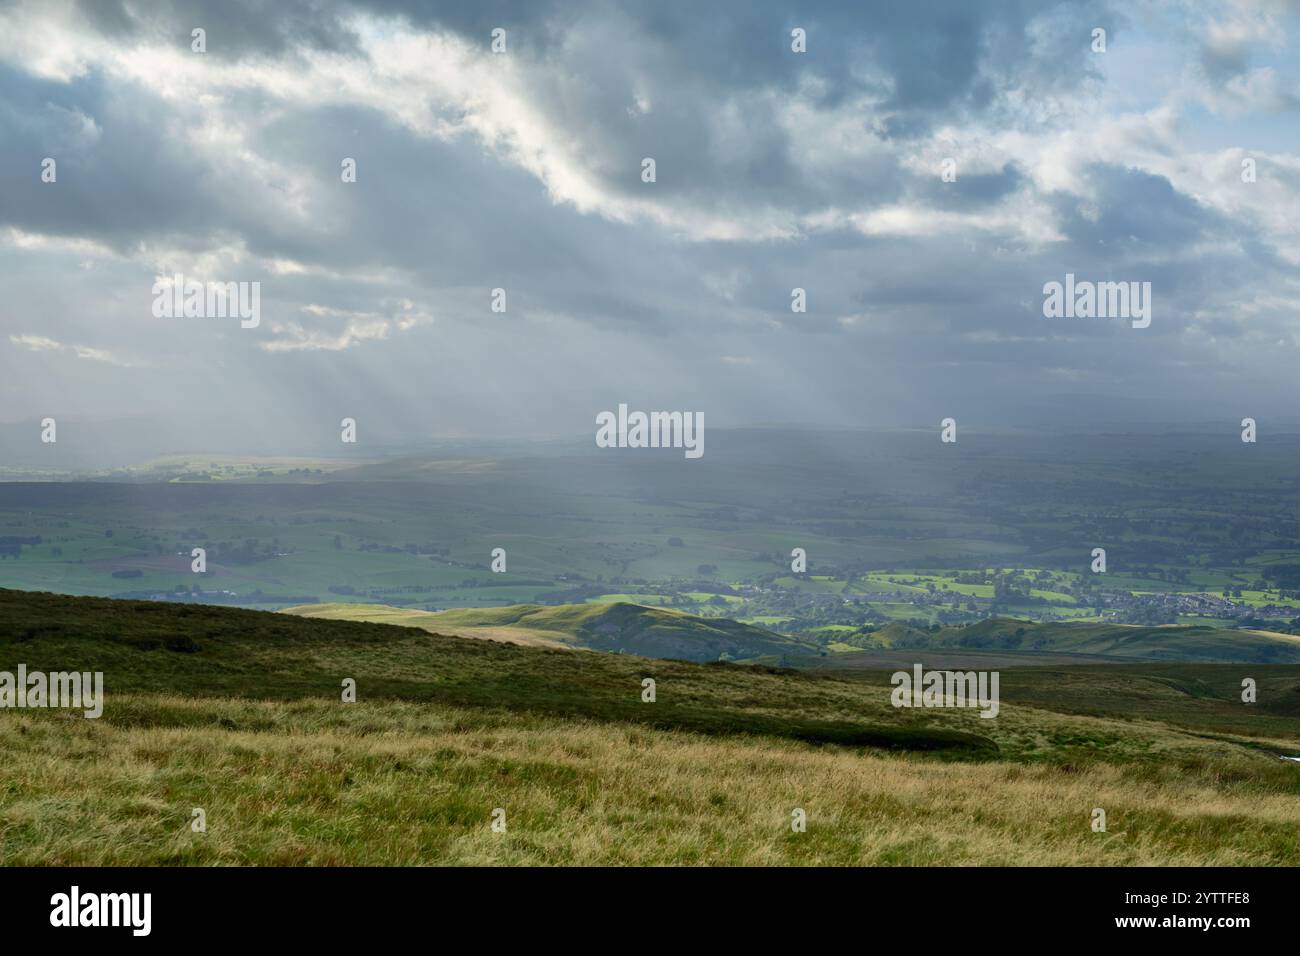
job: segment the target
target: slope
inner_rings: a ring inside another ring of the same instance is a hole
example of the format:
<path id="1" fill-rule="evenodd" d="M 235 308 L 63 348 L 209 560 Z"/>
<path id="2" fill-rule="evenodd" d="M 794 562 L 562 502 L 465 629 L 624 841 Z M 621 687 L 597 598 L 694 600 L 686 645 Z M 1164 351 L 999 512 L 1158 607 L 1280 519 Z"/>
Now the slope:
<path id="1" fill-rule="evenodd" d="M 874 644 L 883 649 L 1015 651 L 1021 654 L 1066 654 L 1131 661 L 1174 661 L 1194 663 L 1240 663 L 1285 664 L 1300 663 L 1300 638 L 1271 632 L 1195 626 L 1150 626 L 1073 622 L 1035 622 L 1005 618 L 993 618 L 968 625 L 927 631 L 893 623 L 871 634 Z M 842 655 L 870 663 L 871 651 Z"/>
<path id="2" fill-rule="evenodd" d="M 578 604 L 551 606 L 528 604 L 494 608 L 426 612 L 367 604 L 304 605 L 284 611 L 305 617 L 401 624 L 440 633 L 510 642 L 534 646 L 572 647 L 635 654 L 641 656 L 706 662 L 721 659 L 745 660 L 761 657 L 795 658 L 818 653 L 816 646 L 751 625 L 720 618 L 704 618 L 669 609 L 620 602 L 608 604 Z"/>

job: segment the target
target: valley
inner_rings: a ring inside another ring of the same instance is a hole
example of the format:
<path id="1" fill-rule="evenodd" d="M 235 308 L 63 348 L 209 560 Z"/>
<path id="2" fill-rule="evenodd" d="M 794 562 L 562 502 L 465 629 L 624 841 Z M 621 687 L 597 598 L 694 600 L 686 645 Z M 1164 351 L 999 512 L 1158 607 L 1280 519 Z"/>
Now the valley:
<path id="1" fill-rule="evenodd" d="M 687 462 L 660 449 L 634 462 L 563 443 L 464 445 L 431 454 L 374 460 L 260 459 L 240 465 L 228 457 L 177 456 L 58 483 L 0 482 L 0 585 L 20 589 L 275 609 L 312 603 L 385 605 L 434 612 L 458 608 L 624 602 L 737 620 L 839 652 L 872 645 L 874 633 L 894 623 L 921 630 L 973 623 L 992 617 L 1300 632 L 1300 486 L 1291 468 L 1300 435 L 1274 434 L 1267 445 L 1243 446 L 1231 431 L 1215 442 L 1202 431 L 1074 435 L 1068 440 L 1020 432 L 963 432 L 958 469 L 929 432 L 717 430 L 709 457 Z M 1100 545 L 1109 552 L 1106 573 L 1092 573 L 1090 552 Z M 206 549 L 207 573 L 192 574 L 190 556 L 194 547 Z M 494 573 L 491 555 L 497 547 L 506 552 L 508 573 Z M 791 571 L 796 547 L 808 555 L 804 573 Z M 1242 453 L 1251 455 L 1248 468 L 1231 465 Z"/>

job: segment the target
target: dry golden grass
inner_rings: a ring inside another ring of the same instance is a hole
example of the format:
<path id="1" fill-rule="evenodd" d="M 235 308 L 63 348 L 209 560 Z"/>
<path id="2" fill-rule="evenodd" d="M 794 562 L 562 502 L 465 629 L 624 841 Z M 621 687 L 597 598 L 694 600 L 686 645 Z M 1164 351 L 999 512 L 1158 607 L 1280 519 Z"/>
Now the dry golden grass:
<path id="1" fill-rule="evenodd" d="M 281 612 L 311 619 L 359 621 L 420 628 L 426 632 L 449 636 L 495 641 L 529 647 L 542 647 L 556 649 L 573 649 L 561 634 L 549 635 L 545 632 L 522 627 L 500 626 L 473 627 L 450 625 L 440 620 L 435 612 L 381 605 L 331 604 L 303 605 L 287 608 Z"/>
<path id="2" fill-rule="evenodd" d="M 64 711 L 0 710 L 0 862 L 23 864 L 1298 864 L 1300 859 L 1300 766 L 1277 759 L 1300 748 L 1300 681 L 1290 666 L 1249 665 L 1260 691 L 1258 705 L 1240 701 L 1242 668 L 1235 665 L 1118 665 L 1007 670 L 997 719 L 983 719 L 975 709 L 893 707 L 887 673 L 812 674 L 775 668 L 688 664 L 616 654 L 572 653 L 439 636 L 416 630 L 219 608 L 0 593 L 0 651 L 34 670 L 59 670 L 69 661 L 105 673 L 110 702 L 99 721 Z M 344 677 L 355 678 L 361 702 L 340 701 Z M 1095 834 L 1090 825 L 1093 807 L 1106 810 L 1109 831 Z M 497 834 L 488 825 L 494 808 L 505 808 L 508 830 Z M 206 810 L 208 832 L 192 832 L 190 811 Z M 791 831 L 793 809 L 807 811 L 807 832 Z M 644 678 L 657 681 L 653 706 L 641 698 Z"/>
<path id="3" fill-rule="evenodd" d="M 1161 772 L 1145 767 L 1091 763 L 1073 767 L 1040 762 L 959 763 L 751 737 L 707 737 L 645 728 L 394 701 L 347 705 L 320 701 L 272 702 L 135 695 L 118 699 L 112 720 L 88 721 L 54 712 L 0 713 L 0 859 L 9 864 L 796 864 L 1232 865 L 1300 863 L 1300 797 L 1232 774 L 1234 758 Z M 207 833 L 190 831 L 191 808 L 207 811 Z M 1091 831 L 1092 808 L 1106 809 L 1109 832 Z M 490 830 L 491 811 L 506 810 L 507 833 Z M 807 833 L 792 832 L 791 811 L 807 811 Z"/>

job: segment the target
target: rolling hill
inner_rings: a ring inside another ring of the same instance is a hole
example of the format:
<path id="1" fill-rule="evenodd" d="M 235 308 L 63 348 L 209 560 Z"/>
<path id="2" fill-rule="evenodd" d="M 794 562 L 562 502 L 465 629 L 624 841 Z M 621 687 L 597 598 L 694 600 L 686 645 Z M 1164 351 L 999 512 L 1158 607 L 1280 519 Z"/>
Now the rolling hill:
<path id="1" fill-rule="evenodd" d="M 931 728 L 931 716 L 899 712 L 881 701 L 866 705 L 856 684 L 791 670 L 650 659 L 623 654 L 585 653 L 450 636 L 416 628 L 349 620 L 309 619 L 282 613 L 158 602 L 77 597 L 0 589 L 0 671 L 24 663 L 30 671 L 104 671 L 106 688 L 113 693 L 159 691 L 185 695 L 247 697 L 278 700 L 339 699 L 342 679 L 356 680 L 358 696 L 554 714 L 570 718 L 630 721 L 648 726 L 710 734 L 759 734 L 818 742 L 987 755 L 998 749 L 977 724 Z M 642 700 L 643 680 L 648 677 L 677 688 L 650 707 Z"/>
<path id="2" fill-rule="evenodd" d="M 816 645 L 736 621 L 695 616 L 675 610 L 621 602 L 550 606 L 526 604 L 497 608 L 463 609 L 429 612 L 371 604 L 319 604 L 289 608 L 284 612 L 306 617 L 399 624 L 442 634 L 505 641 L 524 645 L 590 649 L 650 657 L 708 662 L 722 659 L 745 660 L 763 657 L 794 658 L 819 653 Z"/>
<path id="3" fill-rule="evenodd" d="M 102 599 L 0 590 L 0 671 L 103 671 L 103 717 L 91 720 L 64 709 L 0 709 L 0 836 L 6 864 L 700 864 L 1295 864 L 1300 854 L 1294 821 L 1300 774 L 1289 760 L 1300 737 L 1300 671 L 1288 666 L 1142 663 L 1007 671 L 998 718 L 982 720 L 973 709 L 899 709 L 891 705 L 888 671 L 815 673 L 787 668 L 661 660 L 444 636 L 416 628 L 191 604 Z M 1243 673 L 1259 680 L 1260 703 L 1244 707 L 1238 694 Z M 1088 811 L 1105 807 L 1112 832 L 1092 832 Z M 807 810 L 808 833 L 791 832 L 792 807 Z M 509 816 L 508 834 L 489 828 L 497 807 Z M 193 808 L 206 809 L 207 832 L 190 829 Z M 655 681 L 656 699 L 644 698 L 646 679 Z M 355 703 L 339 694 L 354 679 Z"/>
<path id="4" fill-rule="evenodd" d="M 1076 655 L 1096 660 L 1285 664 L 1300 663 L 1300 637 L 1270 632 L 1186 625 L 1148 626 L 1083 622 L 1035 622 L 1006 618 L 992 618 L 972 624 L 927 631 L 894 622 L 872 633 L 872 642 L 883 650 L 945 650 L 1014 652 L 1021 657 L 1036 655 Z M 871 667 L 872 650 L 833 655 L 827 663 L 841 666 L 855 661 Z"/>

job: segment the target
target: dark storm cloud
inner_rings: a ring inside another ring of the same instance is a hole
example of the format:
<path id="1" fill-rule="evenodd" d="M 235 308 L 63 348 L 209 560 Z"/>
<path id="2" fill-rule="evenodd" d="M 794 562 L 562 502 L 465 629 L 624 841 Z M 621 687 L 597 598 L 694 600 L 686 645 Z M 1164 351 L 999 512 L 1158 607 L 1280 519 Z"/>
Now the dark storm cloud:
<path id="1" fill-rule="evenodd" d="M 1075 83 L 1087 49 L 1070 36 L 1079 29 L 1084 37 L 1098 22 L 1112 22 L 1105 3 L 1044 3 L 1033 0 L 997 0 L 976 4 L 958 0 L 914 0 L 908 3 L 813 2 L 793 6 L 776 0 L 757 0 L 740 4 L 703 4 L 690 0 L 612 4 L 598 2 L 517 4 L 498 2 L 457 6 L 377 0 L 367 8 L 404 16 L 417 25 L 436 25 L 472 37 L 484 37 L 496 26 L 516 28 L 529 53 L 544 57 L 554 53 L 566 32 L 617 11 L 639 36 L 670 52 L 669 60 L 681 78 L 719 90 L 765 85 L 791 90 L 811 72 L 827 83 L 821 105 L 834 105 L 849 91 L 871 90 L 862 73 L 864 65 L 879 65 L 894 82 L 887 108 L 939 112 L 967 104 L 986 105 L 990 92 L 986 71 L 1042 78 L 1053 74 L 1059 82 Z M 1024 29 L 1029 20 L 1047 15 L 1060 18 L 1060 41 L 1039 56 L 1026 56 Z M 807 30 L 810 55 L 806 61 L 790 56 L 790 30 L 797 27 Z"/>
<path id="2" fill-rule="evenodd" d="M 207 0 L 151 0 L 141 3 L 124 0 L 75 0 L 78 14 L 102 34 L 125 42 L 148 37 L 189 47 L 193 28 L 205 29 L 212 54 L 231 58 L 284 53 L 300 46 L 326 50 L 355 49 L 355 37 L 340 21 L 340 13 L 347 7 L 333 0 L 222 0 L 216 4 Z"/>
<path id="3" fill-rule="evenodd" d="M 614 4 L 594 2 L 504 3 L 303 2 L 202 4 L 196 0 L 170 0 L 142 7 L 107 5 L 93 19 L 119 38 L 165 35 L 174 43 L 188 45 L 190 27 L 205 22 L 211 55 L 234 60 L 307 48 L 339 51 L 353 48 L 356 39 L 345 24 L 358 10 L 405 18 L 415 29 L 448 29 L 485 48 L 493 27 L 508 28 L 512 53 L 537 67 L 539 76 L 571 77 L 575 82 L 538 84 L 536 105 L 586 145 L 590 167 L 610 191 L 631 196 L 638 188 L 639 158 L 652 154 L 663 167 L 659 190 L 701 202 L 722 202 L 760 189 L 767 201 L 810 206 L 832 202 L 846 188 L 874 196 L 888 180 L 876 164 L 847 165 L 826 178 L 808 176 L 792 158 L 791 134 L 776 121 L 774 102 L 752 94 L 768 89 L 789 95 L 813 79 L 812 102 L 824 109 L 861 94 L 879 98 L 879 109 L 862 124 L 891 139 L 924 136 L 939 122 L 986 109 L 996 91 L 1013 84 L 1031 97 L 1075 88 L 1089 76 L 1086 39 L 1093 24 L 1115 20 L 1101 3 L 990 2 L 976 5 L 952 0 L 903 4 L 815 3 L 796 10 L 772 1 L 711 6 L 685 2 Z M 736 111 L 736 126 L 746 134 L 743 144 L 718 143 L 715 122 L 720 104 Z M 655 103 L 648 116 L 629 115 L 627 107 L 641 85 Z M 809 54 L 792 55 L 789 32 L 796 25 L 809 32 Z M 1052 22 L 1047 41 L 1026 35 L 1029 23 Z"/>
<path id="4" fill-rule="evenodd" d="M 29 231 L 97 240 L 118 247 L 151 235 L 191 232 L 203 237 L 240 226 L 231 206 L 209 190 L 208 162 L 178 142 L 174 130 L 160 120 L 168 111 L 149 97 L 120 97 L 105 89 L 98 77 L 86 76 L 65 84 L 34 78 L 0 66 L 0 208 L 0 225 L 13 225 Z M 55 189 L 26 188 L 46 156 L 57 159 L 58 185 Z"/>
<path id="5" fill-rule="evenodd" d="M 538 85 L 536 104 L 586 146 L 591 167 L 611 192 L 633 197 L 640 189 L 638 161 L 652 155 L 660 166 L 659 191 L 704 205 L 756 199 L 806 210 L 839 202 L 847 194 L 883 201 L 894 194 L 900 171 L 877 158 L 857 157 L 810 172 L 795 157 L 810 145 L 793 139 L 818 135 L 812 130 L 790 129 L 777 121 L 781 98 L 807 89 L 810 103 L 828 109 L 860 96 L 873 102 L 860 116 L 861 131 L 893 139 L 913 139 L 929 134 L 937 124 L 984 111 L 996 92 L 1013 86 L 1028 97 L 1068 92 L 1090 79 L 1087 39 L 1095 23 L 1115 21 L 1102 3 L 1064 4 L 1029 2 L 938 2 L 864 6 L 854 3 L 818 3 L 792 12 L 786 4 L 762 2 L 720 6 L 676 2 L 628 5 L 576 4 L 559 13 L 549 8 L 519 25 L 517 32 L 551 39 L 523 52 L 547 76 L 569 76 L 578 66 L 586 84 Z M 734 111 L 734 128 L 744 131 L 744 143 L 720 142 L 717 122 L 721 111 Z M 808 31 L 809 53 L 795 56 L 790 50 L 790 30 L 797 25 Z M 1032 42 L 1026 31 L 1039 18 L 1054 23 L 1047 43 Z M 634 115 L 626 108 L 642 86 L 654 106 L 648 115 Z M 467 36 L 483 40 L 487 23 L 476 20 Z M 641 51 L 629 60 L 627 47 Z"/>
<path id="6" fill-rule="evenodd" d="M 1224 217 L 1200 204 L 1192 197 L 1179 193 L 1166 178 L 1137 170 L 1100 164 L 1089 171 L 1089 183 L 1100 199 L 1093 201 L 1072 197 L 1058 197 L 1057 204 L 1060 227 L 1072 243 L 1082 247 L 1108 246 L 1128 254 L 1143 248 L 1168 253 L 1187 247 L 1213 234 L 1220 235 L 1231 227 Z"/>
<path id="7" fill-rule="evenodd" d="M 936 208 L 970 211 L 1002 201 L 1027 186 L 1026 178 L 1023 172 L 1010 162 L 994 173 L 968 173 L 961 175 L 953 182 L 945 182 L 931 173 L 927 175 L 913 174 L 907 181 L 909 186 L 908 195 Z"/>
<path id="8" fill-rule="evenodd" d="M 541 81 L 534 90 L 536 108 L 583 146 L 586 167 L 610 194 L 638 200 L 646 195 L 639 178 L 641 157 L 653 155 L 660 169 L 655 196 L 705 209 L 760 204 L 799 213 L 835 205 L 848 196 L 875 203 L 896 200 L 908 173 L 885 155 L 855 156 L 807 170 L 797 158 L 810 144 L 791 141 L 817 132 L 792 130 L 779 121 L 780 102 L 757 94 L 766 89 L 792 90 L 811 76 L 820 82 L 822 104 L 875 89 L 882 107 L 861 124 L 887 136 L 922 136 L 936 120 L 987 104 L 990 83 L 1015 81 L 1045 87 L 1080 81 L 1083 43 L 1073 43 L 1074 56 L 1034 59 L 1023 47 L 1025 25 L 1034 16 L 1065 16 L 1070 32 L 1087 30 L 1091 8 L 1023 3 L 884 5 L 865 14 L 858 4 L 815 4 L 796 19 L 778 3 L 701 10 L 697 4 L 434 4 L 311 2 L 201 4 L 174 0 L 151 5 L 92 4 L 91 24 L 120 42 L 164 35 L 184 50 L 189 26 L 204 21 L 211 57 L 257 57 L 305 48 L 348 51 L 356 38 L 345 27 L 346 17 L 361 9 L 405 17 L 415 26 L 449 28 L 485 46 L 493 25 L 508 24 L 517 55 L 535 64 Z M 8 121 L 3 155 L 12 175 L 60 141 L 51 127 L 79 114 L 95 123 L 102 136 L 72 149 L 66 189 L 57 203 L 41 196 L 39 206 L 59 233 L 78 229 L 109 242 L 154 233 L 243 231 L 259 249 L 259 209 L 243 211 L 229 184 L 169 126 L 169 107 L 139 90 L 129 97 L 106 94 L 93 73 L 61 91 L 56 83 L 33 83 L 11 73 L 3 91 Z M 15 193 L 0 214 L 25 227 L 34 226 L 32 203 Z M 810 30 L 810 54 L 790 54 L 787 20 Z M 982 195 L 981 177 L 968 177 L 951 194 L 960 203 Z M 981 57 L 981 50 L 998 49 L 1009 37 L 1021 41 L 1017 56 Z M 189 194 L 185 221 L 157 212 L 177 205 L 179 190 Z M 653 104 L 647 115 L 634 115 L 627 104 L 645 94 Z M 245 93 L 250 112 L 263 105 L 255 93 Z M 720 132 L 719 110 L 735 112 Z"/>

